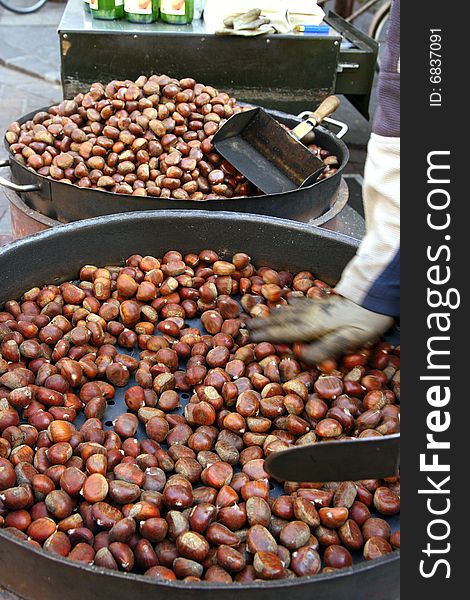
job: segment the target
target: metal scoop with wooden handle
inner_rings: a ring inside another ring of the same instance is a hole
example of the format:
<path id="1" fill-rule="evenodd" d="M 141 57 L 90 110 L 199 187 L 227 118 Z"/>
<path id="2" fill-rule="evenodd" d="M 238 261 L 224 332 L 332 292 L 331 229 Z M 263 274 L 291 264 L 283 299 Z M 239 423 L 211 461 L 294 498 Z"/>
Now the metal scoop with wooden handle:
<path id="1" fill-rule="evenodd" d="M 336 96 L 328 96 L 309 117 L 290 132 L 285 129 L 262 108 L 249 109 L 233 115 L 221 128 L 213 138 L 214 148 L 250 181 L 266 194 L 274 194 L 291 191 L 314 183 L 325 168 L 323 162 L 316 156 L 300 141 L 327 117 L 339 107 L 340 101 Z"/>

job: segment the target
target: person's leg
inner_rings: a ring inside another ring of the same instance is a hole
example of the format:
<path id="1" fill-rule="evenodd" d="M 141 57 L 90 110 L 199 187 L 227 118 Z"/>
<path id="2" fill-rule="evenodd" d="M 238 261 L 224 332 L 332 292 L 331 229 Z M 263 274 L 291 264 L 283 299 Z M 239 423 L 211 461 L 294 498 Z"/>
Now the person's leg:
<path id="1" fill-rule="evenodd" d="M 348 18 L 352 14 L 354 5 L 354 0 L 335 0 L 334 11 L 340 16 L 344 18 Z"/>

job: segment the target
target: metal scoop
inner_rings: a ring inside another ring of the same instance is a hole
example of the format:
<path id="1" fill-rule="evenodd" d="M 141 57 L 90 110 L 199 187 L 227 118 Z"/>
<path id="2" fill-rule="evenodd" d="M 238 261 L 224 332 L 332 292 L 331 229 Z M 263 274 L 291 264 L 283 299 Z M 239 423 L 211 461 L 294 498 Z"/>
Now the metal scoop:
<path id="1" fill-rule="evenodd" d="M 213 143 L 217 151 L 265 194 L 273 194 L 291 191 L 314 183 L 325 168 L 323 161 L 312 153 L 300 141 L 328 116 L 336 110 L 340 103 L 336 96 L 330 96 L 323 101 L 314 113 L 290 132 L 286 130 L 262 108 L 251 109 L 235 114 L 221 128 L 213 138 Z"/>
<path id="2" fill-rule="evenodd" d="M 311 481 L 321 482 L 336 481 L 353 481 L 369 479 L 378 479 L 390 476 L 395 476 L 399 468 L 400 454 L 400 434 L 395 434 L 387 436 L 338 441 L 316 443 L 271 453 L 267 458 L 264 464 L 265 470 L 277 480 L 306 482 Z"/>

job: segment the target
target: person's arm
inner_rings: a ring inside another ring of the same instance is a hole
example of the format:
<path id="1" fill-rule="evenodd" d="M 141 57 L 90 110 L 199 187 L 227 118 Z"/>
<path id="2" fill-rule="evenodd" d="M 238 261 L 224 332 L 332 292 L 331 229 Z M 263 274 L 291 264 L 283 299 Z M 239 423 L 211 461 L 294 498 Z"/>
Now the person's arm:
<path id="1" fill-rule="evenodd" d="M 306 300 L 287 308 L 282 308 L 268 318 L 252 320 L 249 324 L 253 341 L 302 342 L 306 344 L 301 350 L 301 357 L 305 362 L 316 363 L 351 350 L 376 339 L 392 326 L 394 317 L 399 316 L 400 290 L 399 274 L 400 194 L 400 116 L 399 112 L 400 96 L 399 56 L 400 42 L 399 18 L 400 14 L 400 1 L 396 0 L 392 5 L 388 42 L 383 59 L 378 88 L 378 104 L 369 145 L 365 171 L 364 199 L 367 233 L 355 257 L 345 269 L 333 295 L 321 300 Z"/>

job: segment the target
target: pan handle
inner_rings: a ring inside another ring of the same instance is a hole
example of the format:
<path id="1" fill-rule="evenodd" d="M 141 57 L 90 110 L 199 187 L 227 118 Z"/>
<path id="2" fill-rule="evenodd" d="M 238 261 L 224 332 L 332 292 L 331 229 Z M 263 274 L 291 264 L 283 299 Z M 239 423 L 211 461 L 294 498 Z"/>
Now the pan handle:
<path id="1" fill-rule="evenodd" d="M 15 183 L 0 176 L 0 185 L 6 188 L 10 189 L 19 193 L 26 192 L 39 191 L 40 189 L 39 185 L 33 184 L 19 185 Z M 0 160 L 0 168 L 10 166 L 9 159 Z"/>
<path id="2" fill-rule="evenodd" d="M 327 123 L 331 125 L 334 125 L 340 128 L 340 131 L 336 135 L 337 138 L 340 139 L 344 137 L 349 130 L 349 126 L 345 123 L 337 120 L 330 117 L 326 117 L 323 119 L 323 123 Z M 297 118 L 304 119 L 309 117 L 313 114 L 309 111 L 305 111 L 296 116 Z"/>

